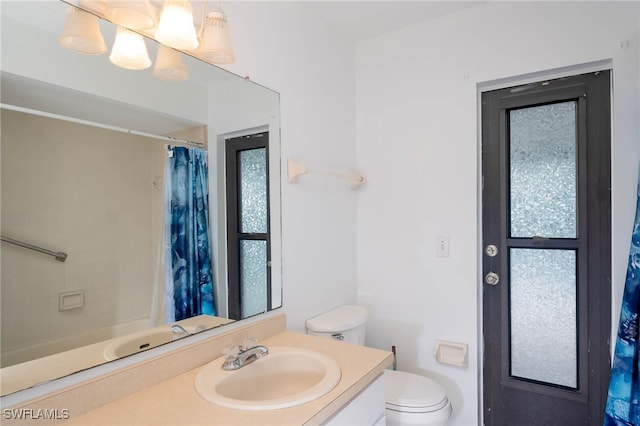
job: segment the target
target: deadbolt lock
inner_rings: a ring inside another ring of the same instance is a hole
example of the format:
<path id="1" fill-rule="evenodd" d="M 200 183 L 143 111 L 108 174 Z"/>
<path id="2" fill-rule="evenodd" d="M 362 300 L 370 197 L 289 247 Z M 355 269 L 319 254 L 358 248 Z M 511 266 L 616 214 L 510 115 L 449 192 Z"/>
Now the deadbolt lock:
<path id="1" fill-rule="evenodd" d="M 494 257 L 498 254 L 498 250 L 497 246 L 493 245 L 494 244 L 490 244 L 485 247 L 485 252 L 488 256 L 493 257 Z"/>

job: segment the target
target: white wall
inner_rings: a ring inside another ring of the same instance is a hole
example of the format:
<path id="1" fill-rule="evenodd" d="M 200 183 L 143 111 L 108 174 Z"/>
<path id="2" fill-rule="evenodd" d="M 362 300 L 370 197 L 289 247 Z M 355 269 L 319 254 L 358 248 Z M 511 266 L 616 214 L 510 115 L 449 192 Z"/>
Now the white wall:
<path id="1" fill-rule="evenodd" d="M 356 194 L 342 181 L 314 176 L 302 176 L 298 185 L 286 182 L 286 158 L 293 157 L 313 167 L 343 170 L 355 167 L 355 119 L 354 46 L 332 34 L 326 24 L 305 12 L 297 2 L 224 2 L 222 6 L 229 19 L 237 62 L 228 69 L 280 92 L 282 187 L 283 302 L 290 330 L 304 331 L 304 320 L 338 305 L 356 302 Z"/>
<path id="2" fill-rule="evenodd" d="M 479 155 L 477 86 L 485 82 L 611 58 L 613 65 L 613 195 L 614 315 L 617 322 L 634 211 L 636 179 L 640 157 L 639 98 L 638 3 L 547 2 L 543 3 L 498 2 L 479 4 L 473 8 L 357 43 L 356 52 L 357 165 L 368 175 L 368 184 L 358 193 L 358 300 L 372 312 L 367 344 L 382 348 L 397 345 L 399 368 L 440 378 L 447 387 L 455 409 L 454 425 L 479 424 L 481 296 L 480 270 Z M 459 368 L 436 363 L 432 353 L 437 338 L 468 343 L 470 350 L 469 368 Z M 450 257 L 435 257 L 435 240 L 442 234 L 450 237 Z M 631 44 L 627 49 L 620 47 L 626 40 Z"/>

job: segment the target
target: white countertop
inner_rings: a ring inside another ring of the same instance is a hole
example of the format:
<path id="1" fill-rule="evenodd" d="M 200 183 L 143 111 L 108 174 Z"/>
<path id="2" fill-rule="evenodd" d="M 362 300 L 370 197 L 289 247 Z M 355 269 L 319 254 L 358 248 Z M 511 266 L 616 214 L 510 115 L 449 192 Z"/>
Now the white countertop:
<path id="1" fill-rule="evenodd" d="M 202 367 L 196 368 L 155 385 L 153 385 L 82 415 L 74 417 L 72 412 L 68 425 L 135 425 L 139 426 L 146 425 L 287 425 L 320 424 L 330 417 L 382 373 L 392 363 L 392 353 L 385 351 L 364 347 L 303 334 L 284 331 L 259 342 L 267 347 L 285 346 L 302 347 L 314 350 L 330 356 L 340 365 L 342 376 L 340 381 L 334 389 L 322 397 L 308 403 L 293 407 L 275 410 L 257 411 L 237 410 L 221 407 L 206 401 L 197 394 L 194 385 L 195 377 Z"/>

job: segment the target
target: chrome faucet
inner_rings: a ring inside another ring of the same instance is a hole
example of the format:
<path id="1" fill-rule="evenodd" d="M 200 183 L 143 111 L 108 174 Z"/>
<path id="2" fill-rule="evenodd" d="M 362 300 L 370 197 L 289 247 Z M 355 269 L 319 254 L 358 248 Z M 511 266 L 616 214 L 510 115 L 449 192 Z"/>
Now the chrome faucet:
<path id="1" fill-rule="evenodd" d="M 239 369 L 251 363 L 264 356 L 268 355 L 269 351 L 268 348 L 262 345 L 258 345 L 245 349 L 243 349 L 240 345 L 232 348 L 225 348 L 225 361 L 221 367 L 224 371 L 231 371 Z"/>
<path id="2" fill-rule="evenodd" d="M 173 325 L 170 329 L 173 334 L 173 339 L 175 339 L 188 336 L 192 334 L 187 331 L 181 326 L 177 324 Z"/>

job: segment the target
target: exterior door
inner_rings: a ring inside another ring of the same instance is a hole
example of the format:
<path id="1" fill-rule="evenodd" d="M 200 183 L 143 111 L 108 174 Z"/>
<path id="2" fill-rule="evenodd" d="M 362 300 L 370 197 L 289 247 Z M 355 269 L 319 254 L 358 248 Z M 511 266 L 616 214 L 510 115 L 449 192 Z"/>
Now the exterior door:
<path id="1" fill-rule="evenodd" d="M 485 425 L 602 425 L 610 365 L 611 266 L 610 191 L 610 72 L 602 71 L 482 93 L 483 249 L 483 410 Z"/>

